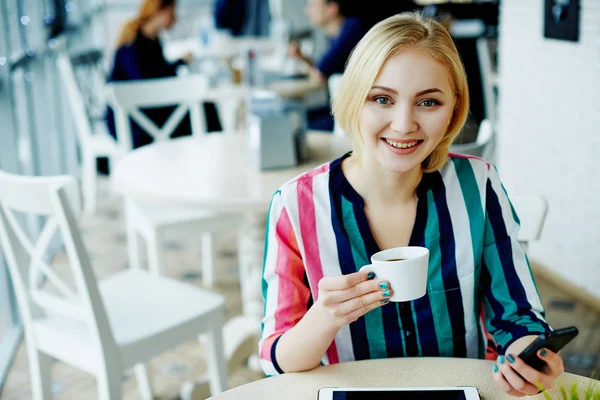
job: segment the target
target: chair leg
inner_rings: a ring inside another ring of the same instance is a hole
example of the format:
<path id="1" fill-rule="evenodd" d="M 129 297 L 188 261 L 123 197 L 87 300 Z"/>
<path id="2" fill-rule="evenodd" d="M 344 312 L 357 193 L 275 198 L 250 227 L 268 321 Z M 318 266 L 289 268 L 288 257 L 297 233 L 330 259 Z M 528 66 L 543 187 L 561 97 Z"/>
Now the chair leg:
<path id="1" fill-rule="evenodd" d="M 96 158 L 88 155 L 83 154 L 84 159 L 82 165 L 82 186 L 84 205 L 84 210 L 87 214 L 92 215 L 96 212 L 97 206 L 97 185 L 96 162 Z"/>
<path id="2" fill-rule="evenodd" d="M 52 398 L 51 385 L 52 381 L 51 376 L 51 369 L 52 357 L 40 352 L 34 347 L 28 345 L 28 356 L 31 379 L 32 397 L 33 400 L 47 400 Z"/>
<path id="3" fill-rule="evenodd" d="M 146 242 L 148 262 L 149 270 L 153 275 L 158 276 L 162 273 L 163 250 L 162 243 L 162 236 L 160 230 L 156 227 L 149 237 L 146 238 Z"/>
<path id="4" fill-rule="evenodd" d="M 131 268 L 141 268 L 141 265 L 139 253 L 139 241 L 138 234 L 136 229 L 133 215 L 132 206 L 129 199 L 125 199 L 125 221 L 126 225 L 127 245 L 129 264 Z"/>
<path id="5" fill-rule="evenodd" d="M 226 390 L 228 386 L 227 362 L 224 356 L 224 348 L 222 327 L 223 315 L 212 321 L 213 322 L 208 332 L 200 336 L 200 340 L 203 345 L 205 351 L 208 374 L 211 391 L 211 395 L 214 396 Z"/>
<path id="6" fill-rule="evenodd" d="M 203 233 L 201 239 L 201 248 L 202 252 L 201 256 L 202 274 L 202 279 L 204 287 L 208 288 L 212 288 L 214 285 L 214 270 L 215 250 L 214 246 L 212 233 Z"/>
<path id="7" fill-rule="evenodd" d="M 107 368 L 97 373 L 98 397 L 99 400 L 107 400 L 122 399 L 122 370 L 119 368 Z"/>
<path id="8" fill-rule="evenodd" d="M 153 393 L 152 386 L 149 374 L 152 371 L 149 371 L 150 368 L 148 364 L 140 363 L 135 365 L 134 369 L 138 386 L 142 400 L 153 400 Z"/>

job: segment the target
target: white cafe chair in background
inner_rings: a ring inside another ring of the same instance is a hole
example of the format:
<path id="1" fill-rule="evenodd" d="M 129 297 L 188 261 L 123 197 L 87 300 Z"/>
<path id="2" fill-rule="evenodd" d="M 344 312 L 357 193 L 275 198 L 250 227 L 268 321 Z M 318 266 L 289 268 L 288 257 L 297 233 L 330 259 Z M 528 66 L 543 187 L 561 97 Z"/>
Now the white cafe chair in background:
<path id="1" fill-rule="evenodd" d="M 477 136 L 476 141 L 471 143 L 457 144 L 452 144 L 450 147 L 450 152 L 455 153 L 475 156 L 480 158 L 489 159 L 493 154 L 494 141 L 495 139 L 493 125 L 485 118 L 480 124 Z"/>
<path id="2" fill-rule="evenodd" d="M 108 132 L 104 121 L 96 121 L 92 125 L 87 113 L 84 99 L 77 83 L 75 74 L 69 56 L 65 53 L 61 53 L 57 58 L 57 64 L 62 82 L 64 86 L 74 124 L 80 150 L 81 162 L 81 183 L 83 195 L 83 203 L 84 211 L 88 214 L 95 214 L 97 207 L 97 181 L 98 177 L 96 164 L 97 158 L 106 157 L 112 166 L 119 154 L 119 149 L 115 140 Z"/>
<path id="3" fill-rule="evenodd" d="M 182 77 L 169 78 L 130 82 L 114 82 L 107 85 L 108 102 L 114 110 L 119 143 L 127 149 L 131 149 L 131 135 L 130 118 L 140 125 L 156 142 L 168 140 L 184 117 L 189 113 L 193 135 L 202 135 L 206 134 L 203 104 L 208 87 L 208 81 L 200 75 L 190 75 Z M 151 271 L 161 273 L 163 262 L 163 249 L 162 240 L 165 230 L 175 227 L 192 224 L 195 231 L 201 233 L 202 259 L 202 278 L 204 286 L 211 287 L 214 283 L 214 254 L 213 233 L 236 230 L 241 225 L 241 218 L 238 214 L 216 213 L 202 210 L 159 206 L 144 203 L 137 199 L 125 198 L 125 212 L 128 252 L 130 264 L 135 267 L 140 267 L 138 234 L 143 238 L 147 246 L 148 264 Z M 159 128 L 140 110 L 146 107 L 177 106 L 163 126 Z M 210 171 L 197 171 L 199 175 Z"/>
<path id="4" fill-rule="evenodd" d="M 34 400 L 51 399 L 51 375 L 52 359 L 57 359 L 96 376 L 99 400 L 122 399 L 122 378 L 125 369 L 134 368 L 142 399 L 152 400 L 152 389 L 146 364 L 152 357 L 202 335 L 212 395 L 227 389 L 227 365 L 224 355 L 222 332 L 225 315 L 224 296 L 194 286 L 146 272 L 136 268 L 129 268 L 98 281 L 93 272 L 76 220 L 80 207 L 78 188 L 75 179 L 69 176 L 47 177 L 26 177 L 0 172 L 0 245 L 7 262 L 24 328 L 33 396 Z M 45 258 L 48 246 L 58 233 L 62 239 L 69 261 L 68 273 L 59 274 L 47 263 Z M 36 240 L 31 240 L 19 222 L 19 215 L 24 213 L 46 218 L 44 226 Z"/>
<path id="5" fill-rule="evenodd" d="M 330 98 L 333 101 L 336 97 L 339 91 L 340 83 L 341 85 L 342 74 L 332 74 L 328 79 L 328 87 Z M 346 132 L 342 130 L 342 128 L 334 120 L 334 135 L 342 137 L 346 137 L 348 136 Z"/>

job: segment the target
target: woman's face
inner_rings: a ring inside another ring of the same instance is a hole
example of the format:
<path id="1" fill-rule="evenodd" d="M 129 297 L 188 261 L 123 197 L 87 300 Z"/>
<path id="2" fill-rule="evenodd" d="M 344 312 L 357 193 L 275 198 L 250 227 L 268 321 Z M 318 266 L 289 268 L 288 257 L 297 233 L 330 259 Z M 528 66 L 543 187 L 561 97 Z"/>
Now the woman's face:
<path id="1" fill-rule="evenodd" d="M 359 126 L 363 142 L 360 146 L 360 155 L 366 160 L 375 161 L 388 170 L 401 173 L 420 167 L 425 158 L 434 151 L 446 132 L 452 117 L 456 99 L 451 86 L 451 78 L 447 68 L 435 60 L 424 51 L 414 50 L 406 50 L 392 57 L 385 63 L 369 93 L 359 115 Z"/>
<path id="2" fill-rule="evenodd" d="M 173 4 L 169 6 L 162 9 L 155 14 L 153 18 L 154 22 L 162 29 L 168 30 L 173 26 L 176 21 L 175 9 L 175 5 Z"/>
<path id="3" fill-rule="evenodd" d="M 327 0 L 308 0 L 305 10 L 305 13 L 312 25 L 316 27 L 322 27 L 326 25 L 333 19 L 338 16 L 338 11 L 339 9 L 336 3 L 328 3 Z"/>

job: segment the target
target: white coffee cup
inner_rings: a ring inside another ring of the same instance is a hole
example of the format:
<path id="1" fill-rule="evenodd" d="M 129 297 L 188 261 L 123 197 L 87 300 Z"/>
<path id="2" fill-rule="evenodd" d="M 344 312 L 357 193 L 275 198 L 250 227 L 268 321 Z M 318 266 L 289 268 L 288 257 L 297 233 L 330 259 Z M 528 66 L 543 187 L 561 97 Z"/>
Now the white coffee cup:
<path id="1" fill-rule="evenodd" d="M 371 257 L 371 264 L 363 266 L 359 271 L 367 271 L 375 273 L 377 279 L 388 280 L 394 293 L 390 298 L 390 301 L 395 302 L 409 301 L 417 299 L 426 294 L 429 257 L 429 251 L 427 248 L 415 246 L 393 248 L 378 252 Z M 391 261 L 389 260 L 402 259 L 397 261 Z"/>

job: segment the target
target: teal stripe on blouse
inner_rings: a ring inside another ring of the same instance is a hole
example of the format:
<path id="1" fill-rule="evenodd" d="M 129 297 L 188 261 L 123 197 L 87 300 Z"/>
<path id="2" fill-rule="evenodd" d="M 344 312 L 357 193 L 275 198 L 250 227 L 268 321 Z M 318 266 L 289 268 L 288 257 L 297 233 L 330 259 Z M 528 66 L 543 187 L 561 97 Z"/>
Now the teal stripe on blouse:
<path id="1" fill-rule="evenodd" d="M 503 321 L 508 320 L 508 315 L 517 315 L 518 311 L 515 303 L 510 294 L 502 263 L 495 242 L 487 246 L 484 250 L 484 257 L 486 261 L 486 266 L 492 279 L 492 295 L 503 307 L 503 315 L 499 317 Z M 494 333 L 494 337 L 497 343 L 502 347 L 512 339 L 512 334 L 508 332 L 503 331 Z M 514 322 L 518 325 L 527 325 L 533 322 L 529 316 L 522 315 L 519 322 Z M 486 309 L 486 320 L 489 321 L 492 319 L 492 315 L 497 318 L 492 307 L 488 303 Z M 493 229 L 489 220 L 486 220 L 486 225 L 487 235 L 494 237 Z M 488 324 L 488 330 L 493 331 L 494 327 Z"/>
<path id="2" fill-rule="evenodd" d="M 468 216 L 472 243 L 474 266 L 476 269 L 481 262 L 483 248 L 482 247 L 485 223 L 485 216 L 483 211 L 480 193 L 475 174 L 470 160 L 461 158 L 452 158 L 457 176 L 460 185 Z M 481 299 L 479 287 L 480 285 L 480 274 L 478 274 L 475 280 L 476 290 L 474 290 L 474 300 L 475 308 L 473 311 L 476 321 L 480 320 L 479 312 Z M 478 353 L 482 358 L 485 354 L 485 345 L 481 337 L 479 339 Z"/>
<path id="3" fill-rule="evenodd" d="M 425 233 L 425 245 L 430 251 L 428 279 L 429 283 L 428 294 L 434 314 L 434 322 L 439 351 L 441 356 L 453 356 L 454 352 L 453 340 L 449 339 L 444 339 L 441 334 L 444 332 L 452 332 L 451 326 L 441 326 L 441 321 L 450 321 L 449 317 L 442 278 L 441 261 L 441 254 L 439 242 L 439 222 L 435 202 L 432 191 L 427 191 L 427 207 L 428 211 L 426 228 Z M 434 288 L 440 292 L 433 294 Z"/>
<path id="4" fill-rule="evenodd" d="M 387 358 L 387 350 L 383 322 L 382 309 L 379 307 L 364 315 L 367 338 L 370 354 L 370 358 Z M 342 213 L 344 226 L 350 238 L 362 238 L 354 212 L 353 204 L 342 195 Z M 362 239 L 351 244 L 353 258 L 357 272 L 362 266 L 370 264 L 367 254 L 365 245 Z"/>
<path id="5" fill-rule="evenodd" d="M 469 160 L 460 158 L 453 158 L 457 178 L 458 178 L 469 219 L 470 228 L 474 261 L 476 267 L 481 260 L 482 250 L 482 239 L 484 234 L 485 218 L 481 205 L 482 204 L 478 185 L 473 169 Z"/>
<path id="6" fill-rule="evenodd" d="M 414 322 L 415 330 L 415 332 L 417 339 L 416 341 L 418 346 L 418 352 L 417 356 L 421 357 L 423 353 L 422 351 L 421 342 L 419 339 L 419 326 L 418 322 L 419 320 L 416 311 L 415 312 L 414 302 L 411 302 L 412 317 Z M 405 353 L 403 354 L 406 354 L 406 350 L 404 349 Z"/>

